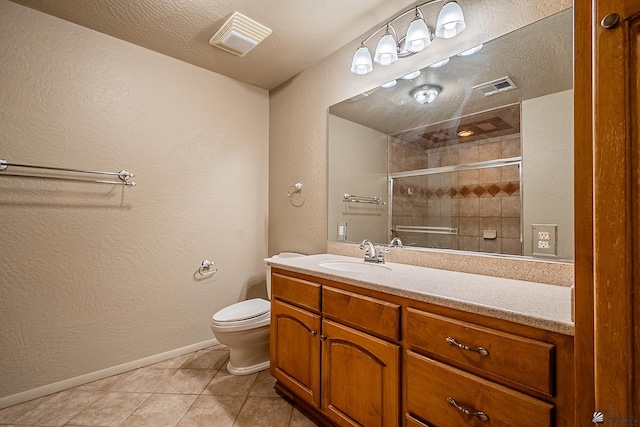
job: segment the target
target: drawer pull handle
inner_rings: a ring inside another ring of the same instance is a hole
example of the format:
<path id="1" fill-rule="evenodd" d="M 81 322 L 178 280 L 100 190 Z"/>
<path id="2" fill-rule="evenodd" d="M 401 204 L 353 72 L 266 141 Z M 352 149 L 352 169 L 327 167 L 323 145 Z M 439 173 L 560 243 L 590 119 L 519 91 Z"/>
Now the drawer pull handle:
<path id="1" fill-rule="evenodd" d="M 483 421 L 489 421 L 489 417 L 482 411 L 474 411 L 464 408 L 457 404 L 457 403 L 453 398 L 449 397 L 446 398 L 446 399 L 448 403 L 461 412 L 466 415 L 470 415 L 471 416 L 476 417 Z"/>
<path id="2" fill-rule="evenodd" d="M 476 352 L 481 355 L 483 356 L 487 356 L 490 354 L 489 353 L 485 348 L 481 347 L 470 347 L 466 345 L 458 343 L 455 339 L 451 337 L 447 337 L 446 342 L 450 344 L 458 347 L 461 349 L 469 351 Z"/>

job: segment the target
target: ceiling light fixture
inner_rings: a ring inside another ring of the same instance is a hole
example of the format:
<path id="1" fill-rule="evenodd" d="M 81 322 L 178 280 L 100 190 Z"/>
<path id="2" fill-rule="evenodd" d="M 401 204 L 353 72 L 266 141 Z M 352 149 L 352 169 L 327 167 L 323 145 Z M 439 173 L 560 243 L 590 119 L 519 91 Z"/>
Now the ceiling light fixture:
<path id="1" fill-rule="evenodd" d="M 460 137 L 468 137 L 473 135 L 474 133 L 473 131 L 469 130 L 462 130 L 457 133 L 457 135 Z"/>
<path id="2" fill-rule="evenodd" d="M 369 49 L 365 44 L 377 34 L 384 31 L 383 35 L 377 44 L 373 57 L 373 61 L 382 65 L 389 65 L 395 62 L 400 58 L 411 56 L 427 48 L 436 36 L 445 39 L 454 37 L 464 30 L 466 25 L 461 7 L 454 1 L 450 1 L 445 4 L 438 15 L 435 31 L 429 28 L 420 9 L 427 4 L 439 2 L 444 0 L 429 0 L 410 9 L 398 15 L 363 40 L 353 57 L 351 69 L 351 73 L 363 75 L 373 71 L 373 66 Z M 392 24 L 410 13 L 415 13 L 414 18 L 409 25 L 405 37 L 399 38 Z"/>
<path id="3" fill-rule="evenodd" d="M 397 80 L 393 80 L 391 81 L 381 85 L 380 87 L 385 88 L 390 88 L 396 86 L 397 82 Z"/>
<path id="4" fill-rule="evenodd" d="M 412 97 L 420 104 L 429 104 L 433 102 L 439 94 L 441 89 L 436 86 L 427 85 L 425 86 L 421 86 L 414 89 L 411 93 Z"/>

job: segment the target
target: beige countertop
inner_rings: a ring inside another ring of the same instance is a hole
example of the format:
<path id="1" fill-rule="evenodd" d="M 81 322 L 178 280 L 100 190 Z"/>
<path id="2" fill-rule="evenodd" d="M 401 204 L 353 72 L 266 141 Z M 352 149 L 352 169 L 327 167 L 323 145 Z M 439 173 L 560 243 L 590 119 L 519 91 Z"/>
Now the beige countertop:
<path id="1" fill-rule="evenodd" d="M 331 254 L 321 254 L 294 258 L 267 258 L 268 265 L 282 269 L 337 281 L 360 287 L 483 315 L 489 316 L 568 335 L 574 335 L 574 325 L 571 314 L 572 308 L 572 288 L 570 287 L 523 281 L 388 262 L 382 265 L 388 268 L 373 272 L 359 272 L 339 271 L 319 266 L 320 262 L 345 261 L 363 263 L 363 259 Z"/>

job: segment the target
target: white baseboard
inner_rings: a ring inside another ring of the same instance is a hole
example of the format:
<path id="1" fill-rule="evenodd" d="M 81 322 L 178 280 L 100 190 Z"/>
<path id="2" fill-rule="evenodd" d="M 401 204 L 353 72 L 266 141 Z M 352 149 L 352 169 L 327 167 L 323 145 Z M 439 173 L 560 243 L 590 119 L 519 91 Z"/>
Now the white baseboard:
<path id="1" fill-rule="evenodd" d="M 183 347 L 133 361 L 100 370 L 39 387 L 9 396 L 0 398 L 0 409 L 11 406 L 77 386 L 95 381 L 166 360 L 219 344 L 217 339 L 209 340 Z"/>

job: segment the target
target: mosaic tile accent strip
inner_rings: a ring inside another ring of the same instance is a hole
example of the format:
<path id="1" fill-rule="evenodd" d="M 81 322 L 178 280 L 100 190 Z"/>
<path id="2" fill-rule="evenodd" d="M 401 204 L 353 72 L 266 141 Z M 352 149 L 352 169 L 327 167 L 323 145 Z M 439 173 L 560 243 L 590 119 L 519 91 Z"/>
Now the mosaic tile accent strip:
<path id="1" fill-rule="evenodd" d="M 520 186 L 520 182 L 506 182 L 477 185 L 467 185 L 444 188 L 433 189 L 414 186 L 405 186 L 394 182 L 393 195 L 397 197 L 418 198 L 423 198 L 430 199 L 436 197 L 440 199 L 447 195 L 449 198 L 486 197 L 501 197 L 519 195 Z"/>

